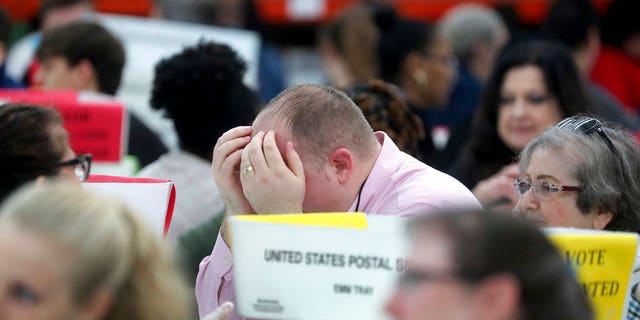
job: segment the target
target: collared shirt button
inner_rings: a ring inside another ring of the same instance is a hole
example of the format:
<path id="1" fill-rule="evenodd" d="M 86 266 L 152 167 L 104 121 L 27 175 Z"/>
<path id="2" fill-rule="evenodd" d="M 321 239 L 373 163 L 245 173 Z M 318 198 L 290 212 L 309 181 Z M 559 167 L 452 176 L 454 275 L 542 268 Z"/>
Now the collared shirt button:
<path id="1" fill-rule="evenodd" d="M 224 260 L 224 265 L 226 266 L 230 265 L 230 260 L 231 259 L 227 258 L 225 259 Z"/>

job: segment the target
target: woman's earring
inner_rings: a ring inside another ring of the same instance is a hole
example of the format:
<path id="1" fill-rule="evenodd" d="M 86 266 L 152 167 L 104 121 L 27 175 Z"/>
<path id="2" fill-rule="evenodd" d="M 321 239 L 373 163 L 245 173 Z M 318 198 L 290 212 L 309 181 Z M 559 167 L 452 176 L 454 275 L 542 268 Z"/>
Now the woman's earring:
<path id="1" fill-rule="evenodd" d="M 428 81 L 428 77 L 427 73 L 423 70 L 416 70 L 413 74 L 414 79 L 418 85 L 423 86 L 423 87 L 427 85 Z"/>

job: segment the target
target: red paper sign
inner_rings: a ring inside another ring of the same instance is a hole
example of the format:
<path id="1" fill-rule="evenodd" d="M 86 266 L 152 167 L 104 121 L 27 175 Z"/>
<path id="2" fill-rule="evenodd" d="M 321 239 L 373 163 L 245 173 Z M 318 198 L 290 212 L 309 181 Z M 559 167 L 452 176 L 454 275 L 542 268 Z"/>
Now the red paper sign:
<path id="1" fill-rule="evenodd" d="M 9 102 L 34 104 L 56 109 L 63 116 L 63 125 L 69 134 L 71 147 L 77 154 L 90 153 L 95 161 L 112 162 L 119 162 L 126 150 L 125 120 L 126 112 L 123 104 L 115 100 L 94 100 L 82 101 L 78 99 L 78 93 L 73 91 L 10 90 L 0 90 L 0 99 Z"/>

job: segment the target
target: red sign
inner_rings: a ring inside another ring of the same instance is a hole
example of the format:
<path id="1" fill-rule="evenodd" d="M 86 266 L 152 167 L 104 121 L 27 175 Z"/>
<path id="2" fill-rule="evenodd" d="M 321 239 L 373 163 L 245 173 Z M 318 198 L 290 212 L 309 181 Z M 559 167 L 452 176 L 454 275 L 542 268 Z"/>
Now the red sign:
<path id="1" fill-rule="evenodd" d="M 521 21 L 528 24 L 537 24 L 545 19 L 551 0 L 519 0 L 515 1 L 497 0 L 394 0 L 385 2 L 390 4 L 403 16 L 426 21 L 436 21 L 448 10 L 457 5 L 464 3 L 473 2 L 495 7 L 503 6 L 509 8 L 513 8 Z M 321 23 L 331 19 L 337 15 L 343 10 L 362 1 L 356 0 L 318 0 L 314 1 L 302 0 L 254 0 L 254 5 L 258 15 L 263 21 L 269 24 Z M 600 13 L 604 12 L 613 0 L 591 0 Z M 297 16 L 292 8 L 298 5 L 309 10 L 313 10 L 317 12 L 307 12 L 306 18 Z"/>
<path id="2" fill-rule="evenodd" d="M 63 125 L 69 134 L 71 147 L 77 154 L 90 153 L 95 161 L 112 162 L 119 162 L 125 152 L 126 141 L 125 120 L 126 112 L 123 104 L 113 99 L 79 99 L 78 93 L 73 91 L 10 90 L 0 90 L 0 101 L 31 104 L 54 108 L 63 116 Z"/>

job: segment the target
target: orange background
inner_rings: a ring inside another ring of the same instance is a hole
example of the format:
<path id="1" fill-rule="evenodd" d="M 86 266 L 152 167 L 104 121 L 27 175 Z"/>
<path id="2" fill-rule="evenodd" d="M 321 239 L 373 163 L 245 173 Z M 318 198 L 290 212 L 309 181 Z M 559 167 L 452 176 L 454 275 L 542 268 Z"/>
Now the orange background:
<path id="1" fill-rule="evenodd" d="M 452 6 L 465 2 L 471 2 L 482 3 L 494 6 L 505 4 L 513 4 L 524 23 L 537 23 L 546 15 L 547 9 L 552 0 L 476 0 L 472 1 L 466 0 L 390 0 L 399 11 L 409 17 L 425 19 L 432 21 L 436 19 L 444 12 Z M 150 13 L 153 0 L 94 0 L 97 10 L 101 12 L 146 16 Z M 294 21 L 287 15 L 286 6 L 287 0 L 254 0 L 259 15 L 266 23 L 275 24 L 283 24 L 300 23 L 300 21 Z M 0 0 L 0 5 L 5 7 L 13 20 L 22 21 L 34 18 L 41 0 Z M 326 0 L 327 11 L 317 19 L 309 21 L 303 23 L 316 23 L 324 21 L 332 17 L 342 9 L 357 2 L 357 0 Z M 592 0 L 600 12 L 604 11 L 611 0 Z"/>

